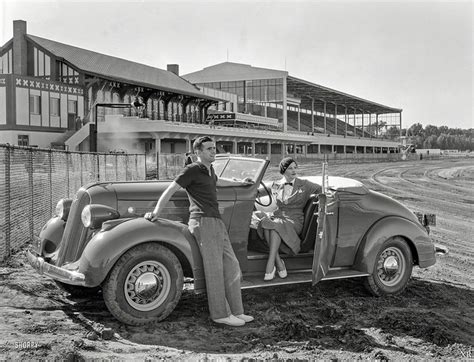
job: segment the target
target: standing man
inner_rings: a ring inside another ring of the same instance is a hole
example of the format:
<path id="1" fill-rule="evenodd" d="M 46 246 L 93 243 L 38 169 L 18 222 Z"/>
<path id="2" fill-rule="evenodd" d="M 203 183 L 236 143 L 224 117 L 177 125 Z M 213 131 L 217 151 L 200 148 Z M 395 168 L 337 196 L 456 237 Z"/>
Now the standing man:
<path id="1" fill-rule="evenodd" d="M 157 220 L 161 212 L 173 194 L 180 188 L 186 189 L 190 203 L 190 215 L 188 226 L 191 233 L 195 238 L 199 246 L 203 261 L 208 301 L 211 319 L 215 322 L 233 326 L 242 326 L 247 322 L 251 322 L 254 318 L 244 314 L 240 286 L 241 273 L 240 266 L 232 248 L 226 228 L 219 211 L 218 207 L 216 186 L 239 186 L 253 184 L 251 180 L 239 182 L 223 179 L 218 179 L 212 166 L 216 153 L 216 145 L 212 138 L 205 136 L 195 140 L 193 148 L 197 156 L 197 161 L 188 166 L 181 172 L 160 197 L 152 213 L 145 214 L 145 218 L 153 222 Z"/>

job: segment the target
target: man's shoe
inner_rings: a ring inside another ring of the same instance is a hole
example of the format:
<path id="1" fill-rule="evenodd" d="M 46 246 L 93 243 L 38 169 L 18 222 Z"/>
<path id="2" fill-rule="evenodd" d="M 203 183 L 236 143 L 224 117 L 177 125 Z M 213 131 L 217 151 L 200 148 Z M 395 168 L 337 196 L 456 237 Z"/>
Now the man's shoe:
<path id="1" fill-rule="evenodd" d="M 238 315 L 236 315 L 237 318 L 242 320 L 246 323 L 252 322 L 254 319 L 254 317 L 248 315 L 242 314 Z"/>
<path id="2" fill-rule="evenodd" d="M 237 326 L 241 326 L 245 325 L 245 321 L 242 319 L 238 318 L 235 316 L 231 314 L 231 315 L 225 318 L 216 319 L 212 320 L 216 323 L 223 324 L 236 327 Z"/>
<path id="3" fill-rule="evenodd" d="M 276 268 L 275 265 L 271 273 L 265 273 L 264 280 L 265 281 L 270 281 L 274 279 L 276 271 Z"/>

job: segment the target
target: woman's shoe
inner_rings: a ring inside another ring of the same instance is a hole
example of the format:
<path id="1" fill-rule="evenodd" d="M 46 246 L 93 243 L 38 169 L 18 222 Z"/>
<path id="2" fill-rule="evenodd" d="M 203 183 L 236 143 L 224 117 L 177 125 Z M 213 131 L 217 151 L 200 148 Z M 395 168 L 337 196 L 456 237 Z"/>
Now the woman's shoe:
<path id="1" fill-rule="evenodd" d="M 278 270 L 278 273 L 279 277 L 283 279 L 287 277 L 288 276 L 285 264 L 283 260 L 282 259 L 283 269 L 284 270 Z"/>
<path id="2" fill-rule="evenodd" d="M 274 279 L 276 271 L 276 268 L 275 265 L 271 273 L 265 273 L 264 280 L 265 281 L 269 281 Z"/>

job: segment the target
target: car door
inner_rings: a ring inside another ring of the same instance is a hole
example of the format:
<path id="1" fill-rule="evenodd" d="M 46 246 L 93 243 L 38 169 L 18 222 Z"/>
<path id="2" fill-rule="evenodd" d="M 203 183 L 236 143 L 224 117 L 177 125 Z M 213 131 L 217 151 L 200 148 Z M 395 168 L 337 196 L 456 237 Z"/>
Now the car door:
<path id="1" fill-rule="evenodd" d="M 319 197 L 318 222 L 317 230 L 316 231 L 312 270 L 312 280 L 313 286 L 326 276 L 329 270 L 336 248 L 338 221 L 338 201 L 336 193 L 330 191 L 325 194 L 320 194 Z"/>

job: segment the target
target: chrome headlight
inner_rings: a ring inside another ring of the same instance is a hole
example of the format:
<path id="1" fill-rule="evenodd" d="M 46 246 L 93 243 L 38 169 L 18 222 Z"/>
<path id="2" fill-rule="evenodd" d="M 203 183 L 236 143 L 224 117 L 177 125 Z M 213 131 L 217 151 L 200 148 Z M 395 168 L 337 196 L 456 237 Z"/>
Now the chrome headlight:
<path id="1" fill-rule="evenodd" d="M 59 200 L 56 206 L 55 213 L 58 217 L 65 221 L 67 221 L 67 220 L 72 203 L 72 199 L 63 199 Z"/>
<path id="2" fill-rule="evenodd" d="M 117 219 L 121 216 L 116 210 L 110 207 L 105 205 L 95 204 L 85 206 L 81 214 L 81 220 L 83 224 L 86 228 L 90 228 L 95 229 L 101 227 L 102 223 L 109 220 Z"/>

